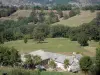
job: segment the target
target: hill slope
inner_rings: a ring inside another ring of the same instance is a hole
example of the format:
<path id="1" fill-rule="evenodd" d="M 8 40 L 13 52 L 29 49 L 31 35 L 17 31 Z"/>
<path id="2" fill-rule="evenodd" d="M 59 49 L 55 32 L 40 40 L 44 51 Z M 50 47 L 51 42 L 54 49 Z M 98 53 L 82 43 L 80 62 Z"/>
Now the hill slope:
<path id="1" fill-rule="evenodd" d="M 88 23 L 93 20 L 96 16 L 97 11 L 93 13 L 92 13 L 89 11 L 81 11 L 81 14 L 79 15 L 77 15 L 66 20 L 60 20 L 60 22 L 55 23 L 52 25 L 60 24 L 67 25 L 73 27 L 74 26 L 78 26 L 84 23 Z"/>
<path id="2" fill-rule="evenodd" d="M 20 17 L 29 17 L 29 16 L 32 11 L 33 10 L 19 10 L 17 11 L 10 16 L 8 17 L 4 17 L 0 18 L 0 20 L 15 20 L 15 21 Z"/>

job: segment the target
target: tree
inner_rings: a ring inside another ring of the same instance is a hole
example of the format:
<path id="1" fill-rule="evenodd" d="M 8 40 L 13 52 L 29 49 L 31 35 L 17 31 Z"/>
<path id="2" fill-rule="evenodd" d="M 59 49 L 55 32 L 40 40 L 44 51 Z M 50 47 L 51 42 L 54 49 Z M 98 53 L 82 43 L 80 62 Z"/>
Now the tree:
<path id="1" fill-rule="evenodd" d="M 34 10 L 32 10 L 32 11 L 29 18 L 32 23 L 33 21 L 35 25 L 38 21 L 37 12 Z"/>
<path id="2" fill-rule="evenodd" d="M 4 42 L 3 33 L 0 33 L 0 44 L 4 44 Z"/>
<path id="3" fill-rule="evenodd" d="M 25 57 L 26 59 L 24 63 L 27 67 L 28 68 L 33 68 L 34 65 L 33 60 L 31 55 L 26 55 Z"/>
<path id="4" fill-rule="evenodd" d="M 12 47 L 10 51 L 11 52 L 10 59 L 10 65 L 14 66 L 18 65 L 21 61 L 20 57 L 21 57 L 19 53 L 16 49 Z"/>
<path id="5" fill-rule="evenodd" d="M 64 67 L 67 68 L 69 64 L 69 60 L 67 59 L 65 59 L 64 62 Z"/>
<path id="6" fill-rule="evenodd" d="M 18 65 L 21 61 L 19 52 L 14 48 L 12 48 L 4 47 L 0 46 L 0 65 L 5 66 L 14 66 Z"/>
<path id="7" fill-rule="evenodd" d="M 41 57 L 36 55 L 37 56 L 32 56 L 33 61 L 35 65 L 40 64 L 42 60 Z"/>
<path id="8" fill-rule="evenodd" d="M 89 75 L 100 75 L 98 74 L 97 73 L 97 67 L 94 63 L 90 68 L 89 71 Z"/>
<path id="9" fill-rule="evenodd" d="M 53 69 L 55 69 L 57 65 L 56 64 L 53 60 L 50 60 L 49 63 L 49 67 Z"/>
<path id="10" fill-rule="evenodd" d="M 100 12 L 98 12 L 96 18 L 96 25 L 100 25 Z"/>
<path id="11" fill-rule="evenodd" d="M 61 19 L 63 17 L 63 13 L 60 9 L 58 12 L 58 13 Z"/>
<path id="12" fill-rule="evenodd" d="M 82 57 L 79 64 L 80 64 L 80 67 L 83 72 L 85 72 L 85 74 L 88 73 L 89 70 L 92 64 L 92 61 L 90 57 L 89 56 L 86 56 Z"/>
<path id="13" fill-rule="evenodd" d="M 96 69 L 97 75 L 99 75 L 100 73 L 100 48 L 97 48 L 96 51 L 96 63 L 95 63 L 97 67 L 97 71 Z"/>
<path id="14" fill-rule="evenodd" d="M 25 63 L 27 66 L 27 68 L 35 68 L 36 65 L 40 64 L 41 60 L 42 61 L 41 57 L 36 55 L 37 56 L 27 55 L 25 56 L 26 60 Z"/>
<path id="15" fill-rule="evenodd" d="M 38 17 L 40 18 L 38 18 L 40 23 L 43 23 L 45 20 L 45 13 L 41 10 L 42 11 L 38 13 Z"/>
<path id="16" fill-rule="evenodd" d="M 66 30 L 67 28 L 65 26 L 61 25 L 55 25 L 50 28 L 50 33 L 52 36 L 53 37 L 64 37 L 66 34 Z"/>
<path id="17" fill-rule="evenodd" d="M 69 13 L 69 17 L 77 16 L 76 15 L 76 14 L 75 10 L 71 10 Z"/>
<path id="18" fill-rule="evenodd" d="M 78 38 L 77 39 L 78 43 L 82 46 L 88 46 L 88 38 L 86 34 L 82 33 L 81 33 L 77 36 Z"/>
<path id="19" fill-rule="evenodd" d="M 26 42 L 27 44 L 28 40 L 25 36 L 24 41 L 25 44 Z"/>
<path id="20" fill-rule="evenodd" d="M 39 26 L 35 28 L 34 27 L 33 34 L 33 39 L 37 41 L 39 42 L 37 43 L 41 43 L 42 40 L 43 42 L 45 38 L 45 34 Z"/>
<path id="21" fill-rule="evenodd" d="M 68 19 L 70 17 L 66 14 L 64 14 L 64 19 Z"/>

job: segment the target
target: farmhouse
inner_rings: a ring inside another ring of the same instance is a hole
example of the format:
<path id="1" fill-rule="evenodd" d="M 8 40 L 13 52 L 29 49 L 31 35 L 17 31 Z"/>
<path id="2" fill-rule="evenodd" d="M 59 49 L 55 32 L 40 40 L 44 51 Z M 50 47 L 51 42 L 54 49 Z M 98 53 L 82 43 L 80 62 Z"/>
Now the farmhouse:
<path id="1" fill-rule="evenodd" d="M 80 54 L 75 54 L 75 52 L 72 56 L 68 56 L 56 53 L 48 52 L 47 52 L 40 50 L 36 50 L 38 51 L 34 51 L 28 54 L 35 56 L 36 55 L 40 56 L 43 62 L 44 62 L 46 63 L 41 65 L 45 65 L 48 64 L 49 60 L 50 62 L 50 59 L 54 60 L 55 64 L 56 62 L 57 68 L 63 69 L 61 70 L 72 72 L 76 72 L 80 70 L 79 61 L 81 59 L 82 55 Z M 69 60 L 69 64 L 66 70 L 64 67 L 64 60 L 67 59 Z M 21 58 L 24 63 L 25 59 L 25 57 L 24 59 L 25 54 L 21 55 Z"/>

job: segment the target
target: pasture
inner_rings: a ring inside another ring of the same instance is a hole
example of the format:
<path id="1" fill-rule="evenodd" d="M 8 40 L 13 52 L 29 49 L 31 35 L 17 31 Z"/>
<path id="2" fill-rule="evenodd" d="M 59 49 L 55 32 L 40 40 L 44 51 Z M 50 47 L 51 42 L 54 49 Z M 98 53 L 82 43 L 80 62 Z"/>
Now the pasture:
<path id="1" fill-rule="evenodd" d="M 63 24 L 61 25 L 66 25 L 72 27 L 74 27 L 82 25 L 84 23 L 88 23 L 92 21 L 96 16 L 97 11 L 96 11 L 93 13 L 92 13 L 89 11 L 81 11 L 80 15 L 77 15 L 66 20 L 61 19 L 63 20 L 59 20 L 61 21 L 53 24 L 51 25 Z"/>

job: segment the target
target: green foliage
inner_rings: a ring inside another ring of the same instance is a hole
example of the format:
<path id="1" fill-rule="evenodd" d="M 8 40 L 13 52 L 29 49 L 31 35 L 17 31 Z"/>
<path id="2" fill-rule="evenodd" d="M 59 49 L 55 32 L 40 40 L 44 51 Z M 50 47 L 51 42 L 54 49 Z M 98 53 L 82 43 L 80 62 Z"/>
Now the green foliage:
<path id="1" fill-rule="evenodd" d="M 55 69 L 57 65 L 56 64 L 53 60 L 50 60 L 49 63 L 49 67 L 53 69 Z"/>
<path id="2" fill-rule="evenodd" d="M 0 65 L 5 66 L 10 66 L 8 65 L 13 66 L 14 66 L 18 65 L 21 61 L 20 56 L 18 52 L 15 48 L 11 48 L 5 47 L 0 46 Z"/>
<path id="3" fill-rule="evenodd" d="M 0 8 L 1 9 L 0 12 L 0 19 L 2 17 L 6 17 L 11 15 L 12 14 L 17 11 L 17 8 L 13 6 L 12 7 L 6 6 L 1 5 Z"/>
<path id="4" fill-rule="evenodd" d="M 69 64 L 69 60 L 65 59 L 64 62 L 64 67 L 67 68 Z"/>
<path id="5" fill-rule="evenodd" d="M 27 43 L 28 41 L 27 37 L 24 38 L 24 43 Z"/>
<path id="6" fill-rule="evenodd" d="M 42 60 L 40 56 L 37 56 L 27 55 L 25 56 L 26 60 L 24 63 L 25 63 L 26 66 L 27 64 L 27 68 L 34 68 L 36 66 L 34 65 L 40 64 Z"/>
<path id="7" fill-rule="evenodd" d="M 90 57 L 89 56 L 85 56 L 81 58 L 80 63 L 80 67 L 83 72 L 87 73 L 89 70 L 92 64 L 92 61 Z"/>
<path id="8" fill-rule="evenodd" d="M 63 17 L 63 13 L 60 9 L 58 12 L 58 13 L 61 19 Z"/>
<path id="9" fill-rule="evenodd" d="M 53 10 L 72 10 L 72 5 L 68 4 L 64 5 L 65 4 L 61 5 L 59 4 L 57 5 L 52 7 Z M 61 2 L 63 2 L 62 0 Z M 59 0 L 57 0 L 57 1 L 58 1 Z"/>
<path id="10" fill-rule="evenodd" d="M 34 27 L 33 34 L 33 39 L 37 41 L 39 42 L 37 43 L 41 43 L 41 41 L 44 41 L 45 37 L 45 31 L 44 33 L 43 29 L 41 29 L 38 25 L 35 29 Z"/>
<path id="11" fill-rule="evenodd" d="M 68 32 L 68 28 L 62 25 L 56 25 L 52 26 L 50 30 L 50 35 L 51 33 L 52 37 L 65 37 L 66 35 L 67 30 Z"/>
<path id="12" fill-rule="evenodd" d="M 49 14 L 48 23 L 50 24 L 54 23 L 59 22 L 58 14 L 57 16 L 52 10 Z"/>
<path id="13" fill-rule="evenodd" d="M 97 74 L 97 70 L 98 70 L 96 65 L 94 64 L 90 67 L 89 71 L 89 75 L 98 75 L 100 74 Z"/>
<path id="14" fill-rule="evenodd" d="M 69 18 L 70 17 L 66 14 L 64 14 L 64 20 Z"/>
<path id="15" fill-rule="evenodd" d="M 4 44 L 4 40 L 3 33 L 0 33 L 0 44 Z"/>
<path id="16" fill-rule="evenodd" d="M 78 40 L 77 38 L 78 43 L 82 46 L 88 46 L 88 38 L 86 34 L 82 33 L 81 32 L 78 36 Z"/>
<path id="17" fill-rule="evenodd" d="M 14 69 L 9 72 L 8 74 L 11 75 L 40 75 L 40 71 L 34 71 L 26 70 L 18 68 L 19 69 Z"/>
<path id="18" fill-rule="evenodd" d="M 96 65 L 98 69 L 97 71 L 99 75 L 100 71 L 100 48 L 97 48 L 96 53 Z"/>
<path id="19" fill-rule="evenodd" d="M 71 17 L 76 16 L 77 12 L 76 14 L 75 10 L 71 10 L 69 13 L 69 17 Z"/>

